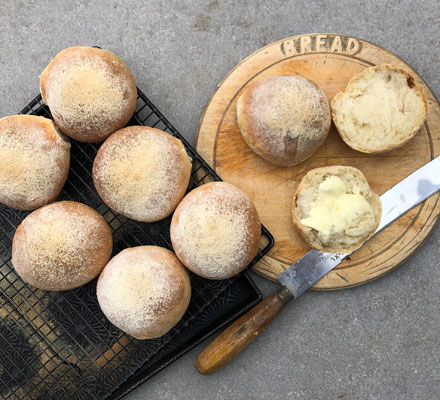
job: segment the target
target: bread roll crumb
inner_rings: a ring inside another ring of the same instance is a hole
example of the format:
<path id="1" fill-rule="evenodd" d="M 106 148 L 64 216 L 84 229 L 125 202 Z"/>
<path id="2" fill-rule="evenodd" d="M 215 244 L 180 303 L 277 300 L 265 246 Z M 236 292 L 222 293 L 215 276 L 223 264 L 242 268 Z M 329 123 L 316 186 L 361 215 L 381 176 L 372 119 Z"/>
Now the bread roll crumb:
<path id="1" fill-rule="evenodd" d="M 293 200 L 292 219 L 300 233 L 310 246 L 322 251 L 340 253 L 349 253 L 360 247 L 367 239 L 373 235 L 379 224 L 381 216 L 381 204 L 379 196 L 372 191 L 363 174 L 357 168 L 341 166 L 333 166 L 314 169 L 308 172 L 301 181 Z"/>
<path id="2" fill-rule="evenodd" d="M 342 139 L 353 149 L 366 153 L 379 153 L 391 150 L 401 146 L 413 137 L 420 129 L 426 117 L 427 109 L 427 100 L 422 88 L 416 85 L 412 76 L 404 70 L 392 65 L 383 65 L 367 68 L 352 78 L 344 91 L 336 94 L 331 103 L 333 120 Z"/>

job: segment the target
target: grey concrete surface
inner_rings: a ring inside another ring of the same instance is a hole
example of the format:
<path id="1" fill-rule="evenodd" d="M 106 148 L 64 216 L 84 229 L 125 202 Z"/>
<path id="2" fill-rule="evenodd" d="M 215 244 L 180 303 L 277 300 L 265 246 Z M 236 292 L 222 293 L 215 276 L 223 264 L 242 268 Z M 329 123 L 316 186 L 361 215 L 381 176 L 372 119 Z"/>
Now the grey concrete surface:
<path id="1" fill-rule="evenodd" d="M 315 32 L 340 32 L 370 40 L 401 56 L 421 74 L 436 95 L 440 95 L 439 55 L 440 9 L 438 1 L 288 1 L 234 1 L 208 0 L 186 1 L 105 1 L 3 0 L 0 5 L 0 117 L 18 112 L 38 90 L 38 75 L 57 52 L 70 45 L 99 45 L 118 54 L 133 71 L 138 84 L 186 137 L 193 142 L 201 111 L 215 87 L 235 64 L 252 52 L 273 41 L 296 34 Z M 126 400 L 157 399 L 400 399 L 440 400 L 440 226 L 436 225 L 432 235 L 410 260 L 386 277 L 360 287 L 338 292 L 308 293 L 286 309 L 252 345 L 226 368 L 209 377 L 199 375 L 194 368 L 195 358 L 207 343 L 199 346 L 129 395 Z M 266 295 L 277 286 L 257 276 L 256 281 Z"/>

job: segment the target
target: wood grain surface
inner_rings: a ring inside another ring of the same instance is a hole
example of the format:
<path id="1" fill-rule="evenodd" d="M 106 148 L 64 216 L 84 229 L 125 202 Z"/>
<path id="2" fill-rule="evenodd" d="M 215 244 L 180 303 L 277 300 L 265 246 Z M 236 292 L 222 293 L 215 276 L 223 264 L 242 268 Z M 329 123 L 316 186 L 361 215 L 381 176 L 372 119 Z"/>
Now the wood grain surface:
<path id="1" fill-rule="evenodd" d="M 411 67 L 390 52 L 369 42 L 339 34 L 313 34 L 292 37 L 271 44 L 259 50 L 244 60 L 232 70 L 218 87 L 209 101 L 201 118 L 196 145 L 199 152 L 224 180 L 238 186 L 251 196 L 261 217 L 262 222 L 275 237 L 275 247 L 253 268 L 256 272 L 273 280 L 290 265 L 306 253 L 310 249 L 296 232 L 291 220 L 291 205 L 294 192 L 303 175 L 312 168 L 333 165 L 349 165 L 360 169 L 366 176 L 373 190 L 381 194 L 421 166 L 440 154 L 440 106 L 430 89 Z M 367 67 L 385 63 L 392 63 L 405 69 L 415 76 L 417 83 L 423 87 L 428 99 L 428 117 L 420 132 L 409 142 L 399 149 L 379 155 L 368 155 L 351 150 L 340 138 L 333 125 L 325 144 L 309 159 L 298 165 L 290 167 L 276 167 L 253 153 L 242 139 L 236 120 L 236 100 L 248 84 L 265 76 L 299 74 L 311 80 L 321 87 L 330 101 L 338 91 L 343 90 L 352 76 Z M 417 249 L 430 232 L 440 212 L 440 194 L 436 194 L 406 214 L 371 240 L 316 284 L 313 288 L 319 290 L 337 289 L 359 285 L 377 278 L 397 267 Z"/>

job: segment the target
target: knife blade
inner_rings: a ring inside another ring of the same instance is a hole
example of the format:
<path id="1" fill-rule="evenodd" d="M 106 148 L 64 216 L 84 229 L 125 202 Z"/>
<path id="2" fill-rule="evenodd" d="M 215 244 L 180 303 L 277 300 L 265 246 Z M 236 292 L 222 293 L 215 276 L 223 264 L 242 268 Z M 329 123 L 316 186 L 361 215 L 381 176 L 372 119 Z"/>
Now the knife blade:
<path id="1" fill-rule="evenodd" d="M 327 253 L 312 249 L 305 255 L 284 271 L 278 278 L 282 286 L 243 316 L 236 321 L 203 350 L 196 362 L 196 369 L 203 374 L 211 374 L 219 369 L 233 358 L 258 336 L 261 331 L 267 326 L 290 301 L 300 296 L 345 259 L 350 254 L 338 253 Z M 382 205 L 382 215 L 380 223 L 375 235 L 408 211 L 422 202 L 435 193 L 440 190 L 440 156 L 439 156 L 417 170 L 383 194 L 380 198 Z"/>

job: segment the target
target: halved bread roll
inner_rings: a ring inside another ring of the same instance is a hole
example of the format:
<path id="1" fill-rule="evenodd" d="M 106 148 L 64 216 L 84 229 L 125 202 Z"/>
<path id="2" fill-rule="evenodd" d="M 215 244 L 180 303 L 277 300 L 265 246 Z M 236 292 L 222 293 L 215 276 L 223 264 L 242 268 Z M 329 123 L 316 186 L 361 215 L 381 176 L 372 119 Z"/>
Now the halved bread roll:
<path id="1" fill-rule="evenodd" d="M 365 153 L 380 153 L 392 150 L 401 146 L 411 139 L 420 129 L 426 117 L 427 111 L 427 100 L 423 89 L 415 84 L 414 78 L 407 72 L 396 66 L 387 64 L 368 68 L 353 77 L 348 84 L 345 90 L 336 94 L 331 103 L 332 117 L 339 134 L 346 144 L 355 150 Z"/>
<path id="2" fill-rule="evenodd" d="M 293 198 L 292 216 L 293 222 L 304 239 L 311 247 L 325 252 L 340 253 L 350 253 L 362 246 L 362 244 L 374 234 L 380 222 L 381 216 L 381 202 L 379 196 L 372 191 L 364 175 L 356 168 L 344 166 L 331 166 L 311 170 L 303 177 Z"/>

